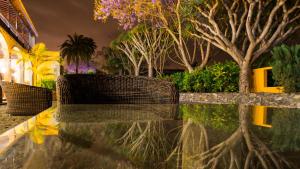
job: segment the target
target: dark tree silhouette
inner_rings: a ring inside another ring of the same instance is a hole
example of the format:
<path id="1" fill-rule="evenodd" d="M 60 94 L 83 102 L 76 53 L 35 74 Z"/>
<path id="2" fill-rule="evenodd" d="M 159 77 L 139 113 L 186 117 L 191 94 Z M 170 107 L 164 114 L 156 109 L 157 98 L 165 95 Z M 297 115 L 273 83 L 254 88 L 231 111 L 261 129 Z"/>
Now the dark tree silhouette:
<path id="1" fill-rule="evenodd" d="M 60 47 L 61 53 L 61 57 L 67 61 L 67 64 L 75 63 L 76 67 L 76 74 L 78 74 L 78 69 L 80 62 L 84 62 L 88 64 L 94 54 L 97 47 L 95 42 L 92 38 L 86 37 L 82 35 L 79 35 L 75 33 L 73 36 L 69 35 L 68 36 L 69 40 L 68 38 Z"/>

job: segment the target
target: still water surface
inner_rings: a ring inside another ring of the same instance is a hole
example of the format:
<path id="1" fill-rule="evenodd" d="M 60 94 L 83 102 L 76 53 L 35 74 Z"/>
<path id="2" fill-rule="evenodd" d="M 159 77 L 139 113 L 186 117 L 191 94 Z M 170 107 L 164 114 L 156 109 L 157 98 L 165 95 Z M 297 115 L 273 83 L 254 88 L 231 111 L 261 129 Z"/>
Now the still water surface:
<path id="1" fill-rule="evenodd" d="M 73 105 L 53 107 L 5 133 L 0 136 L 0 169 L 134 169 L 234 169 L 295 169 L 300 168 L 300 109 L 282 109 L 259 106 L 233 105 L 217 105 L 183 104 L 181 105 Z"/>

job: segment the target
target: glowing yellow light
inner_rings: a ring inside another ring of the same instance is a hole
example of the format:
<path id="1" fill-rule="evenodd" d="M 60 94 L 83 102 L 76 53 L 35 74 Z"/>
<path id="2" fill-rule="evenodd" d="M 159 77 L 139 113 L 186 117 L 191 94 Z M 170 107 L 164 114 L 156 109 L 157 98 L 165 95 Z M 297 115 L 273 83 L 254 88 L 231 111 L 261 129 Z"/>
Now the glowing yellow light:
<path id="1" fill-rule="evenodd" d="M 4 59 L 0 59 L 0 73 L 4 74 L 7 73 L 7 68 L 5 62 L 5 60 Z"/>
<path id="2" fill-rule="evenodd" d="M 5 67 L 1 67 L 0 72 L 1 73 L 5 74 L 6 72 L 7 74 L 7 69 Z"/>

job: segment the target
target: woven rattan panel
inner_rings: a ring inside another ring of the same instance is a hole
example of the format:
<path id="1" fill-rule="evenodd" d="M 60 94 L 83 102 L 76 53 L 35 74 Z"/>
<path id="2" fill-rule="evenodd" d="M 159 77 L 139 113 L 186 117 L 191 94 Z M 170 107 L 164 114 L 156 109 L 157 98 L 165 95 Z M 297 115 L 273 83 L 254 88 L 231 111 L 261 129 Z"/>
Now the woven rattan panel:
<path id="1" fill-rule="evenodd" d="M 156 79 L 151 79 L 142 77 L 120 76 L 94 75 L 67 75 L 65 76 L 61 76 L 58 80 L 58 91 L 59 100 L 61 104 L 98 104 L 96 103 L 107 104 L 113 103 L 116 104 L 167 104 L 178 103 L 179 97 L 178 92 L 173 84 L 167 81 L 160 80 Z"/>

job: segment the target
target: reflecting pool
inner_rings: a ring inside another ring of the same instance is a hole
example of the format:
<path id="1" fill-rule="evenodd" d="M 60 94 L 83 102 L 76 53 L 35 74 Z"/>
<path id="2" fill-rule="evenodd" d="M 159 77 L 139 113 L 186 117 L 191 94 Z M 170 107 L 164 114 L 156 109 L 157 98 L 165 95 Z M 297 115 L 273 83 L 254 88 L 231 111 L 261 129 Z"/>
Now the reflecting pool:
<path id="1" fill-rule="evenodd" d="M 182 105 L 64 105 L 51 108 L 8 131 L 0 136 L 0 169 L 15 169 L 19 168 L 28 169 L 149 169 L 267 169 L 295 169 L 300 168 L 300 109 L 284 109 L 259 106 L 235 105 L 180 104 Z"/>

